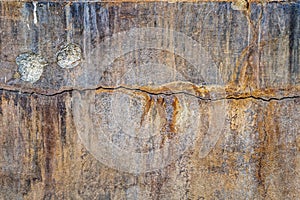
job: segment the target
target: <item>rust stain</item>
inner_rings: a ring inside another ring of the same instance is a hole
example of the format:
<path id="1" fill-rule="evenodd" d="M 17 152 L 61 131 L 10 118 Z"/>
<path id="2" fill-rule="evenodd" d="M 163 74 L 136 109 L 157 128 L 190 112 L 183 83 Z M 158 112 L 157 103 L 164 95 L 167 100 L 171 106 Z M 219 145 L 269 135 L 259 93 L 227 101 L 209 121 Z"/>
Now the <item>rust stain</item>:
<path id="1" fill-rule="evenodd" d="M 142 86 L 138 89 L 149 92 L 150 93 L 157 94 L 162 93 L 166 93 L 171 92 L 170 88 L 163 86 L 149 87 L 151 86 Z"/>
<path id="2" fill-rule="evenodd" d="M 287 86 L 287 87 L 282 88 L 276 87 L 278 88 L 263 88 L 257 89 L 259 88 L 254 88 L 250 90 L 242 90 L 241 88 L 232 86 L 233 85 L 229 85 L 225 87 L 226 94 L 226 98 L 234 98 L 239 99 L 251 97 L 260 98 L 270 99 L 271 98 L 278 98 L 290 96 L 299 96 L 300 94 L 300 85 Z"/>
<path id="3" fill-rule="evenodd" d="M 277 152 L 278 148 L 277 144 L 280 131 L 279 132 L 279 127 L 277 122 L 275 121 L 274 116 L 277 107 L 275 102 L 270 102 L 267 106 L 267 112 L 264 121 L 258 124 L 260 146 L 256 150 L 257 159 L 256 157 L 257 163 L 256 177 L 259 184 L 259 190 L 264 198 L 268 192 L 266 185 L 266 180 L 268 176 L 272 174 L 274 169 L 277 168 L 277 164 L 278 156 Z"/>
<path id="4" fill-rule="evenodd" d="M 195 85 L 192 85 L 192 87 L 197 96 L 204 98 L 210 98 L 210 93 L 208 89 L 202 86 L 199 87 Z"/>
<path id="5" fill-rule="evenodd" d="M 162 135 L 161 133 L 162 139 L 160 144 L 160 148 L 162 148 L 168 138 L 169 140 L 173 139 L 175 137 L 178 131 L 177 128 L 177 117 L 180 111 L 181 107 L 179 102 L 178 97 L 174 96 L 174 97 L 172 100 L 172 105 L 171 103 L 172 109 L 171 118 L 167 118 L 169 117 L 165 116 L 166 121 L 164 126 L 162 129 Z M 167 110 L 167 106 L 169 106 L 165 103 L 163 104 L 166 115 L 168 115 Z"/>
<path id="6" fill-rule="evenodd" d="M 59 122 L 58 118 L 59 112 L 57 108 L 57 104 L 56 99 L 50 99 L 43 102 L 44 104 L 44 108 L 42 112 L 42 121 L 43 119 L 42 129 L 44 141 L 44 163 L 44 174 L 45 172 L 44 177 L 45 188 L 44 193 L 45 197 L 51 197 L 55 191 L 54 190 L 53 181 L 54 165 L 55 161 L 56 143 L 58 136 L 59 131 L 58 130 Z"/>
<path id="7" fill-rule="evenodd" d="M 178 98 L 175 95 L 174 101 L 172 103 L 173 111 L 172 115 L 172 119 L 169 123 L 169 129 L 171 133 L 176 134 L 177 132 L 176 124 L 177 120 L 177 116 L 179 112 L 179 111 L 181 108 Z M 171 134 L 167 136 L 169 137 L 167 138 L 172 139 L 173 135 Z"/>
<path id="8" fill-rule="evenodd" d="M 144 106 L 144 110 L 141 118 L 140 125 L 141 127 L 143 123 L 147 114 L 148 114 L 151 108 L 152 106 L 153 108 L 154 100 L 151 96 L 147 95 L 143 95 L 146 97 L 146 105 Z"/>
<path id="9" fill-rule="evenodd" d="M 157 108 L 159 115 L 164 122 L 165 123 L 166 123 L 166 119 L 167 121 L 166 116 L 165 101 L 163 97 L 158 97 L 157 102 Z"/>
<path id="10" fill-rule="evenodd" d="M 22 15 L 20 11 L 22 8 L 24 4 L 25 3 L 10 1 L 12 2 L 9 1 L 5 2 L 1 2 L 0 9 L 1 7 L 1 12 L 0 19 L 16 21 L 17 20 L 22 20 Z M 10 9 L 13 7 L 15 9 Z"/>

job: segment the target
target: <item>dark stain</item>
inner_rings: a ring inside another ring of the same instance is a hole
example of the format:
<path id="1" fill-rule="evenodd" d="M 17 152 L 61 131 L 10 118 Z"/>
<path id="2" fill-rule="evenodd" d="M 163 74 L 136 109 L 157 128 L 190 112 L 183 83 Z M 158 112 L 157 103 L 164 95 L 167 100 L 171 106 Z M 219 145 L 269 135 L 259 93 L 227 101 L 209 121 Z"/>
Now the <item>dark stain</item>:
<path id="1" fill-rule="evenodd" d="M 57 99 L 53 98 L 55 99 L 45 99 L 45 101 L 43 101 L 42 118 L 42 131 L 44 138 L 44 145 L 45 167 L 45 181 L 44 179 L 45 186 L 44 195 L 45 199 L 51 198 L 52 194 L 56 193 L 55 192 L 54 187 L 54 180 L 52 178 L 53 171 L 54 155 L 56 147 L 56 143 L 58 132 L 58 122 L 59 122 L 58 118 Z"/>
<path id="2" fill-rule="evenodd" d="M 64 96 L 60 96 L 58 97 L 57 106 L 59 114 L 60 126 L 60 137 L 63 144 L 64 146 L 66 143 L 66 118 L 67 114 Z"/>
<path id="3" fill-rule="evenodd" d="M 21 94 L 15 93 L 15 97 L 13 99 L 15 108 L 16 107 L 18 106 L 19 99 L 19 95 Z M 8 97 L 9 99 L 11 98 L 9 97 Z M 8 93 L 8 95 L 9 95 L 9 94 Z"/>
<path id="4" fill-rule="evenodd" d="M 23 191 L 23 195 L 26 195 L 30 189 L 31 187 L 31 179 L 26 179 L 25 182 L 25 189 L 26 189 L 24 193 Z"/>
<path id="5" fill-rule="evenodd" d="M 83 12 L 84 14 L 83 5 L 79 3 L 72 3 L 70 7 L 70 13 L 72 17 L 73 22 L 73 26 L 74 36 L 77 35 L 82 35 L 84 27 L 83 25 L 84 23 L 84 17 Z"/>
<path id="6" fill-rule="evenodd" d="M 3 92 L 4 91 L 0 90 L 0 115 L 3 115 L 2 104 L 2 100 Z"/>
<path id="7" fill-rule="evenodd" d="M 33 147 L 34 151 L 31 163 L 32 163 L 32 169 L 31 167 L 32 172 L 32 176 L 31 178 L 33 182 L 38 182 L 42 181 L 41 169 L 39 161 L 38 150 L 37 144 L 36 143 Z"/>
<path id="8" fill-rule="evenodd" d="M 252 157 L 251 160 L 256 163 L 256 179 L 259 186 L 258 188 L 262 196 L 265 198 L 267 195 L 266 179 L 272 171 L 270 171 L 273 167 L 277 165 L 277 160 L 276 156 L 278 149 L 276 144 L 278 140 L 278 135 L 280 132 L 278 123 L 274 116 L 277 104 L 271 103 L 267 107 L 267 113 L 264 120 L 259 122 L 259 127 L 261 127 L 259 131 L 259 140 L 260 144 L 257 150 L 255 151 L 257 156 Z"/>
<path id="9" fill-rule="evenodd" d="M 169 100 L 168 98 L 164 104 L 163 104 L 166 115 L 166 122 L 162 130 L 162 139 L 160 145 L 160 149 L 164 145 L 167 139 L 171 140 L 172 139 L 176 136 L 177 132 L 177 127 L 176 129 L 177 121 L 176 119 L 180 109 L 181 109 L 179 101 L 177 97 L 176 96 L 172 96 Z"/>
<path id="10" fill-rule="evenodd" d="M 114 32 L 115 26 L 115 21 L 118 21 L 119 23 L 118 14 L 118 8 L 117 6 L 113 6 L 109 8 L 109 18 L 108 22 L 109 21 L 108 28 L 110 31 L 111 36 Z"/>
<path id="11" fill-rule="evenodd" d="M 3 91 L 3 92 L 2 99 L 3 97 L 2 101 L 5 100 L 3 101 L 7 101 L 8 104 L 11 99 L 11 93 L 4 90 Z"/>
<path id="12" fill-rule="evenodd" d="M 29 99 L 31 99 L 30 96 L 26 95 L 21 95 L 19 99 L 19 104 L 24 111 L 25 111 L 25 115 L 27 116 L 24 116 L 28 119 L 30 119 L 32 114 L 32 109 L 30 105 L 31 100 Z"/>
<path id="13" fill-rule="evenodd" d="M 105 192 L 105 194 L 100 194 L 95 198 L 98 200 L 110 200 L 111 198 L 111 193 L 109 192 Z"/>
<path id="14" fill-rule="evenodd" d="M 291 4 L 290 19 L 290 23 L 289 42 L 289 72 L 292 74 L 298 72 L 299 68 L 298 69 L 297 63 L 299 63 L 299 59 L 297 62 L 297 59 L 299 54 L 297 54 L 299 50 L 298 43 L 298 42 L 300 34 L 299 28 L 300 30 L 299 23 L 297 23 L 297 18 L 299 21 L 300 8 L 298 4 L 298 6 L 295 4 Z M 290 77 L 292 77 L 291 74 Z"/>

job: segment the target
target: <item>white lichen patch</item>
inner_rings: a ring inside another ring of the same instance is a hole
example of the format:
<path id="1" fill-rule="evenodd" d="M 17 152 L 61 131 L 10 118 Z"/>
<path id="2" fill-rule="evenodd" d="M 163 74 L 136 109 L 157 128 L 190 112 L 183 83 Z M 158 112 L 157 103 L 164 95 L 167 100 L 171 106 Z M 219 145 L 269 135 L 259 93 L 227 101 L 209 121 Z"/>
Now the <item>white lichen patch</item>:
<path id="1" fill-rule="evenodd" d="M 247 10 L 248 4 L 247 0 L 238 0 L 231 3 L 231 8 L 234 10 Z"/>
<path id="2" fill-rule="evenodd" d="M 39 80 L 43 72 L 44 67 L 47 65 L 47 62 L 41 55 L 33 53 L 23 53 L 16 57 L 16 63 L 18 66 L 18 73 L 20 74 L 20 78 L 21 80 L 33 83 Z"/>
<path id="3" fill-rule="evenodd" d="M 79 45 L 72 43 L 62 47 L 57 53 L 57 64 L 62 68 L 73 68 L 79 65 L 82 59 L 82 51 Z"/>

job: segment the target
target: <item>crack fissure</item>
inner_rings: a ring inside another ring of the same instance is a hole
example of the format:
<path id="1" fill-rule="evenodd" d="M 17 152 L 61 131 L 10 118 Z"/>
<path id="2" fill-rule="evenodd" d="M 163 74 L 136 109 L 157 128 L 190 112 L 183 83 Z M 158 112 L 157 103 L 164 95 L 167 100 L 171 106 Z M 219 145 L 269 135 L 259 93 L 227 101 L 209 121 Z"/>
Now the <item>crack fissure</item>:
<path id="1" fill-rule="evenodd" d="M 226 100 L 242 100 L 251 99 L 263 101 L 267 102 L 274 101 L 278 101 L 290 99 L 295 99 L 300 98 L 300 95 L 289 96 L 277 97 L 264 97 L 252 95 L 246 95 L 242 96 L 243 94 L 244 93 L 240 93 L 236 95 L 227 95 L 229 94 L 224 95 L 224 97 L 215 98 L 203 97 L 187 92 L 183 91 L 175 92 L 169 91 L 171 92 L 152 92 L 144 89 L 127 87 L 125 86 L 108 87 L 102 86 L 97 86 L 99 87 L 91 88 L 87 88 L 81 89 L 77 88 L 73 88 L 62 90 L 55 92 L 51 93 L 31 92 L 14 89 L 0 88 L 0 91 L 2 91 L 21 94 L 32 96 L 32 95 L 41 96 L 51 97 L 64 94 L 67 93 L 71 93 L 75 91 L 79 92 L 96 91 L 98 90 L 109 91 L 126 90 L 131 91 L 145 93 L 149 95 L 156 95 L 156 96 L 160 95 L 164 96 L 179 95 L 185 95 L 205 101 L 213 101 L 211 102 Z"/>

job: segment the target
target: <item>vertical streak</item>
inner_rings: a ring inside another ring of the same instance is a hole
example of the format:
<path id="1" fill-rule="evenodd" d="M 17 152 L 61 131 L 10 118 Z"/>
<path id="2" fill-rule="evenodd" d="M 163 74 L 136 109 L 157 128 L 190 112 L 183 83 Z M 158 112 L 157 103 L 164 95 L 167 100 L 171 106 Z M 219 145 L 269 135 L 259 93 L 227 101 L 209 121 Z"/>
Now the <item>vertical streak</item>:
<path id="1" fill-rule="evenodd" d="M 93 33 L 92 37 L 93 41 L 95 38 L 97 43 L 99 40 L 99 32 L 97 24 L 97 14 L 95 4 L 91 4 L 90 9 L 91 20 L 92 30 L 92 35 Z"/>
<path id="2" fill-rule="evenodd" d="M 175 41 L 173 41 L 177 38 L 174 38 L 174 35 L 172 30 L 174 30 L 175 22 L 176 24 L 174 10 L 177 10 L 177 3 L 174 7 L 173 4 L 171 8 L 170 9 L 169 6 L 167 11 L 171 12 L 170 13 L 169 27 L 166 28 L 169 29 L 167 35 L 168 33 L 167 37 L 170 37 L 170 44 L 167 44 L 172 52 L 172 60 L 170 60 L 173 68 L 173 72 L 172 77 L 175 82 L 176 76 L 176 67 L 175 54 Z"/>
<path id="3" fill-rule="evenodd" d="M 248 47 L 250 45 L 251 33 L 251 25 L 249 20 L 248 25 Z"/>
<path id="4" fill-rule="evenodd" d="M 295 53 L 298 51 L 296 51 L 297 39 L 297 29 L 298 31 L 297 22 L 297 15 L 298 17 L 297 10 L 298 9 L 297 7 L 293 5 L 291 8 L 289 15 L 290 20 L 289 21 L 290 32 L 289 37 L 289 59 L 289 79 L 290 77 L 289 83 L 291 84 L 293 81 L 293 77 L 295 70 L 296 72 L 295 65 L 296 57 L 297 57 Z"/>
<path id="5" fill-rule="evenodd" d="M 26 7 L 27 4 L 25 2 L 21 11 L 22 15 L 22 20 L 23 18 L 22 22 L 23 24 L 22 28 L 22 32 L 24 40 L 24 46 L 28 46 L 28 37 L 31 29 L 29 23 L 29 15 L 28 11 Z"/>
<path id="6" fill-rule="evenodd" d="M 90 61 L 90 57 L 89 53 L 91 49 L 90 46 L 91 46 L 91 42 L 90 22 L 89 9 L 89 5 L 88 3 L 84 3 L 84 11 L 83 15 L 84 21 L 83 29 L 84 27 L 83 36 L 83 52 L 84 56 L 88 63 L 92 63 Z M 90 83 L 88 73 L 89 75 L 89 71 L 86 71 L 85 71 L 85 81 L 88 85 Z M 87 70 L 87 68 L 85 69 Z"/>
<path id="7" fill-rule="evenodd" d="M 261 41 L 261 19 L 259 19 L 258 24 L 258 42 L 257 40 L 258 44 L 256 45 L 258 45 L 257 66 L 256 76 L 257 86 L 258 88 L 260 85 L 260 76 L 259 78 L 260 74 L 260 53 L 261 49 L 260 45 Z M 261 14 L 264 14 L 262 13 L 263 11 L 263 4 L 260 9 L 261 9 Z"/>
<path id="8" fill-rule="evenodd" d="M 38 2 L 33 1 L 32 3 L 34 7 L 33 14 L 34 20 L 34 24 L 37 24 L 38 20 L 37 19 L 37 11 L 36 7 L 37 9 L 37 4 Z"/>
<path id="9" fill-rule="evenodd" d="M 67 43 L 70 43 L 72 38 L 72 28 L 73 30 L 72 22 L 72 18 L 70 10 L 70 4 L 68 4 L 70 3 L 66 4 L 65 9 L 66 22 L 67 38 Z"/>
<path id="10" fill-rule="evenodd" d="M 226 17 L 230 19 L 227 19 L 228 24 L 228 28 L 225 34 L 226 40 L 226 50 L 225 65 L 224 69 L 228 70 L 227 69 L 227 66 L 230 66 L 230 58 L 232 54 L 231 55 L 230 48 L 230 38 L 231 34 L 230 33 L 232 29 L 232 15 L 229 9 L 229 7 L 227 7 L 227 12 Z M 227 71 L 225 73 L 223 70 L 224 74 L 228 74 Z"/>

